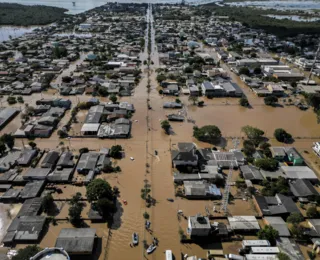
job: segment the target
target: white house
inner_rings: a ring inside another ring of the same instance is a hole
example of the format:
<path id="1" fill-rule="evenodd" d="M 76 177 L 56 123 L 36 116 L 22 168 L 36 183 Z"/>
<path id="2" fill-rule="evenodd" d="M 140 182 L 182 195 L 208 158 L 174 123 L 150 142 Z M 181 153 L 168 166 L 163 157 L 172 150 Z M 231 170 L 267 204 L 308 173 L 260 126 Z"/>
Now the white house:
<path id="1" fill-rule="evenodd" d="M 195 215 L 197 216 L 190 216 L 188 219 L 188 226 L 187 233 L 191 235 L 189 236 L 208 236 L 211 230 L 211 227 L 210 222 L 208 217 L 206 217 L 199 215 Z"/>

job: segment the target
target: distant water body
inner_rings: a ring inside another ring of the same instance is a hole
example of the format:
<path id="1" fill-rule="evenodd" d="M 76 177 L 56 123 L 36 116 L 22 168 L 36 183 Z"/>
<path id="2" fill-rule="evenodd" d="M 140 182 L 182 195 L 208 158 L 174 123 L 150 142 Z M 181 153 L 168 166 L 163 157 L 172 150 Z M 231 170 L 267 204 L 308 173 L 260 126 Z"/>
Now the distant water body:
<path id="1" fill-rule="evenodd" d="M 109 2 L 128 3 L 146 3 L 150 2 L 159 3 L 174 3 L 181 2 L 181 0 L 111 0 L 113 1 L 107 0 L 103 1 L 99 0 L 0 0 L 0 2 L 11 3 L 15 3 L 27 5 L 43 5 L 59 7 L 64 8 L 70 10 L 66 13 L 71 14 L 76 14 L 81 13 L 94 8 L 97 7 L 101 6 Z M 210 1 L 210 2 L 214 2 L 217 0 L 212 0 L 214 1 Z M 75 5 L 73 5 L 73 2 L 75 2 Z"/>
<path id="2" fill-rule="evenodd" d="M 290 1 L 286 1 L 277 0 L 273 1 L 252 1 L 234 2 L 228 3 L 228 5 L 237 6 L 255 6 L 264 8 L 268 9 L 272 8 L 280 10 L 305 10 L 320 9 L 320 1 Z"/>

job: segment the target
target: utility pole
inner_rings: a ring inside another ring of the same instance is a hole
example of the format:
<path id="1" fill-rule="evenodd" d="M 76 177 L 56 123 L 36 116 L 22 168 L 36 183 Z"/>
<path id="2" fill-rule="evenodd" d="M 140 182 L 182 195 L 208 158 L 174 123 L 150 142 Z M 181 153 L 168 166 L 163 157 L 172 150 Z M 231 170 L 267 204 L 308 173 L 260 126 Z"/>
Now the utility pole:
<path id="1" fill-rule="evenodd" d="M 320 51 L 320 41 L 315 55 L 314 60 L 312 64 L 311 68 L 307 81 L 307 86 L 309 83 L 309 81 L 311 77 L 314 67 L 315 64 L 317 60 L 318 55 Z"/>

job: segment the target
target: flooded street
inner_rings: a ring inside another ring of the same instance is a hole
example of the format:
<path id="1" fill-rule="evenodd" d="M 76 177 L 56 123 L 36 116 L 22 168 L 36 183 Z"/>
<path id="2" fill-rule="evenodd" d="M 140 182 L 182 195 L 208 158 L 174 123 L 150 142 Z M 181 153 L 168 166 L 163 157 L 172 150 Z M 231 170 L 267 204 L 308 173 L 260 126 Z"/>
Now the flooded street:
<path id="1" fill-rule="evenodd" d="M 151 39 L 150 66 L 141 64 L 142 78 L 134 91 L 134 95 L 129 97 L 119 97 L 119 102 L 126 101 L 132 103 L 136 110 L 132 118 L 132 136 L 128 139 L 115 139 L 77 138 L 86 114 L 84 110 L 77 114 L 78 124 L 74 124 L 71 131 L 76 138 L 59 139 L 56 130 L 49 139 L 36 138 L 36 144 L 41 149 L 52 149 L 63 146 L 68 147 L 77 156 L 79 149 L 85 147 L 96 151 L 116 145 L 121 145 L 125 152 L 125 157 L 112 163 L 116 166 L 120 166 L 122 171 L 118 173 L 101 174 L 96 178 L 102 178 L 108 181 L 110 185 L 119 187 L 120 193 L 119 201 L 127 200 L 127 205 L 121 204 L 116 215 L 117 221 L 110 227 L 105 223 L 92 223 L 85 220 L 86 225 L 97 229 L 98 249 L 92 259 L 109 260 L 146 259 L 161 260 L 165 258 L 164 251 L 171 249 L 176 259 L 180 259 L 180 254 L 195 255 L 199 258 L 206 257 L 206 250 L 223 246 L 221 244 L 211 245 L 209 240 L 207 245 L 180 244 L 179 229 L 186 231 L 187 219 L 177 217 L 178 210 L 182 210 L 185 216 L 193 216 L 197 214 L 206 214 L 206 208 L 212 211 L 216 202 L 208 200 L 195 201 L 175 197 L 175 190 L 171 162 L 171 149 L 176 149 L 177 142 L 194 142 L 200 147 L 212 147 L 212 145 L 196 141 L 193 137 L 193 126 L 217 125 L 226 139 L 225 149 L 232 148 L 231 137 L 242 137 L 241 128 L 247 124 L 264 130 L 272 145 L 281 145 L 272 138 L 275 128 L 283 128 L 292 134 L 295 140 L 294 145 L 306 158 L 307 162 L 319 171 L 320 160 L 311 153 L 312 142 L 320 140 L 320 127 L 312 110 L 302 111 L 293 106 L 271 107 L 264 105 L 263 99 L 254 95 L 246 85 L 224 64 L 221 65 L 229 74 L 232 80 L 240 86 L 248 98 L 252 108 L 240 107 L 238 98 L 219 98 L 209 99 L 201 97 L 205 104 L 204 108 L 195 106 L 183 94 L 179 97 L 186 108 L 187 117 L 195 122 L 171 122 L 173 135 L 166 135 L 159 124 L 169 114 L 177 111 L 163 109 L 163 102 L 174 101 L 177 97 L 163 97 L 159 95 L 156 69 L 160 67 L 159 56 L 155 40 L 155 27 L 151 4 L 146 14 L 147 27 L 145 35 L 145 49 L 140 55 L 140 61 L 148 60 L 148 32 L 150 27 Z M 51 225 L 40 243 L 41 248 L 53 247 L 61 229 L 73 227 L 67 220 L 69 205 L 64 201 L 55 202 L 60 211 L 56 217 L 57 225 Z M 8 205 L 0 204 L 0 228 L 3 234 L 18 210 Z M 62 194 L 54 194 L 55 200 L 64 200 L 79 192 L 85 197 L 85 186 L 57 185 L 62 189 Z M 238 200 L 229 206 L 230 213 L 246 215 L 256 214 L 252 206 L 248 201 Z M 57 91 L 52 89 L 47 92 L 23 97 L 25 102 L 31 106 L 35 106 L 36 99 L 60 97 Z M 61 84 L 62 77 L 70 75 L 87 57 L 87 53 L 83 53 L 79 59 L 55 79 L 54 84 Z M 141 190 L 147 182 L 150 186 L 150 194 L 156 201 L 155 206 L 147 207 L 145 202 L 141 197 Z M 21 119 L 19 114 L 3 129 L 0 134 L 14 132 L 21 126 Z M 158 238 L 159 246 L 151 255 L 147 255 L 143 245 L 144 240 L 149 245 L 154 237 Z M 91 96 L 83 94 L 78 96 L 62 96 L 71 100 L 73 107 L 79 102 L 90 100 Z M 224 249 L 236 253 L 240 243 L 223 243 Z M 151 233 L 145 230 L 145 220 L 143 215 L 146 211 L 150 215 Z M 139 245 L 134 248 L 130 247 L 133 232 L 139 233 Z M 58 127 L 63 125 L 71 118 L 68 110 Z M 27 144 L 29 140 L 16 139 L 16 146 Z M 89 207 L 88 202 L 82 213 L 82 218 L 87 218 Z M 239 171 L 234 171 L 233 182 L 239 178 Z M 7 106 L 6 97 L 1 100 L 1 106 Z M 13 106 L 24 109 L 24 104 L 17 104 Z M 206 49 L 210 54 L 215 55 L 214 51 Z M 233 187 L 230 192 L 234 194 L 237 190 Z M 149 81 L 151 86 L 149 92 L 147 86 Z M 173 198 L 174 202 L 169 202 L 167 198 Z M 108 98 L 100 98 L 104 103 Z M 147 109 L 148 100 L 151 108 Z"/>

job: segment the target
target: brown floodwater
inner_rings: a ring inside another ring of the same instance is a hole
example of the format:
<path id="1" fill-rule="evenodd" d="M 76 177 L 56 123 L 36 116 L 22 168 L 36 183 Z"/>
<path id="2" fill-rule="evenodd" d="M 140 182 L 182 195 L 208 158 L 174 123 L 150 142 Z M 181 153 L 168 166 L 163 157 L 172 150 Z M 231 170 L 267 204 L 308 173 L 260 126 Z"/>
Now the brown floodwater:
<path id="1" fill-rule="evenodd" d="M 158 94 L 155 69 L 159 66 L 158 54 L 154 42 L 154 30 L 152 30 L 152 48 L 151 59 L 155 62 L 151 67 L 151 91 L 149 95 L 146 87 L 148 82 L 147 67 L 142 65 L 142 79 L 136 88 L 134 96 L 121 98 L 119 100 L 133 103 L 137 111 L 133 114 L 132 138 L 120 140 L 113 140 L 89 138 L 73 138 L 69 140 L 60 140 L 55 133 L 48 139 L 37 139 L 36 143 L 41 149 L 57 148 L 60 141 L 64 141 L 64 145 L 75 151 L 83 147 L 96 150 L 117 144 L 122 145 L 125 151 L 125 157 L 115 163 L 123 169 L 121 173 L 104 174 L 98 175 L 114 186 L 118 186 L 120 190 L 120 197 L 118 201 L 127 200 L 128 204 L 122 205 L 119 212 L 120 218 L 120 224 L 112 227 L 112 236 L 108 235 L 109 230 L 107 224 L 95 224 L 85 221 L 88 226 L 97 228 L 97 234 L 100 238 L 100 248 L 94 258 L 99 259 L 115 259 L 119 260 L 136 259 L 165 259 L 164 251 L 168 249 L 172 250 L 178 260 L 181 253 L 206 257 L 206 249 L 196 244 L 184 245 L 180 244 L 178 231 L 181 227 L 186 233 L 187 220 L 178 221 L 177 211 L 182 210 L 186 216 L 206 213 L 206 207 L 212 210 L 216 202 L 210 201 L 191 201 L 175 197 L 170 150 L 175 149 L 177 142 L 195 142 L 200 147 L 211 147 L 211 145 L 200 142 L 196 142 L 192 135 L 194 125 L 201 126 L 211 124 L 217 125 L 225 137 L 241 136 L 241 126 L 250 125 L 258 127 L 266 132 L 266 136 L 271 137 L 275 128 L 283 127 L 296 138 L 294 145 L 319 171 L 320 159 L 311 153 L 312 142 L 320 136 L 320 126 L 316 121 L 316 117 L 312 111 L 301 111 L 294 107 L 273 108 L 264 106 L 261 98 L 250 94 L 250 100 L 253 105 L 252 109 L 241 108 L 238 104 L 238 99 L 215 99 L 209 100 L 202 98 L 207 105 L 203 109 L 191 105 L 187 96 L 179 97 L 187 108 L 188 117 L 195 120 L 195 124 L 186 122 L 180 123 L 171 123 L 174 133 L 170 136 L 165 134 L 160 126 L 160 121 L 165 119 L 167 114 L 178 112 L 173 110 L 166 110 L 162 108 L 163 102 L 176 99 L 172 97 L 163 97 Z M 71 227 L 71 223 L 59 220 L 56 226 L 51 225 L 48 231 L 40 243 L 40 247 L 53 247 L 61 228 Z M 233 215 L 252 215 L 256 213 L 250 201 L 237 199 L 228 208 Z M 63 192 L 59 194 L 54 194 L 55 199 L 67 199 L 79 191 L 85 198 L 85 186 L 59 185 Z M 144 180 L 148 180 L 151 187 L 151 196 L 155 198 L 157 202 L 154 207 L 146 208 L 141 196 Z M 142 245 L 144 239 L 150 244 L 153 236 L 159 238 L 159 246 L 152 255 L 144 256 L 145 251 Z M 209 248 L 223 247 L 226 253 L 236 253 L 241 244 L 236 242 L 219 245 L 210 244 Z M 30 105 L 35 104 L 35 100 L 42 98 L 56 97 L 60 95 L 49 92 L 42 94 L 35 94 L 24 98 Z M 150 214 L 152 234 L 145 231 L 143 214 L 146 210 Z M 68 213 L 69 204 L 58 201 L 57 206 L 61 210 L 58 217 L 65 218 Z M 19 126 L 20 119 L 18 115 L 3 131 L 11 132 L 16 130 Z M 132 232 L 138 232 L 140 237 L 140 244 L 134 248 L 129 247 Z M 77 97 L 69 96 L 74 103 L 88 100 L 90 96 L 82 95 Z M 86 112 L 81 110 L 77 115 L 79 122 L 83 122 Z M 82 124 L 73 124 L 73 131 L 80 131 Z M 68 121 L 69 111 L 60 124 L 61 125 Z M 141 55 L 142 60 L 147 59 L 147 49 Z M 151 110 L 147 109 L 147 98 L 150 99 Z M 85 218 L 89 208 L 87 204 L 83 212 Z M 233 180 L 238 179 L 238 171 L 233 174 Z M 175 198 L 173 203 L 167 201 L 167 198 Z M 271 140 L 272 145 L 279 145 L 275 140 Z M 232 142 L 227 142 L 227 148 L 232 147 Z M 236 193 L 235 188 L 231 187 L 231 194 Z M 22 141 L 18 139 L 15 144 L 21 145 Z M 154 150 L 158 150 L 158 156 L 154 156 Z M 296 137 L 309 137 L 306 139 L 300 139 Z M 133 162 L 130 157 L 134 158 Z"/>

